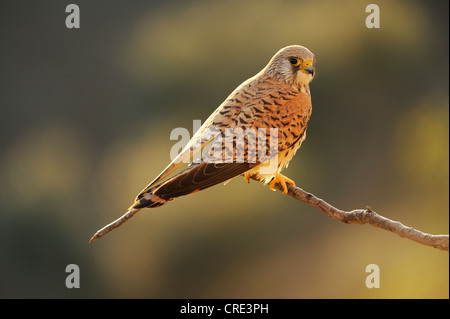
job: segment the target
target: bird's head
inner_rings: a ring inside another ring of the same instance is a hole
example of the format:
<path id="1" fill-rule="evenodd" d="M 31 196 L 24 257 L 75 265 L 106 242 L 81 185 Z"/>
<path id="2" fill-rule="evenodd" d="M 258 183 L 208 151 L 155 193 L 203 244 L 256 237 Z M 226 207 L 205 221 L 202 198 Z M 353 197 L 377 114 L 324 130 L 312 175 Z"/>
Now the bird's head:
<path id="1" fill-rule="evenodd" d="M 275 54 L 263 71 L 279 80 L 291 85 L 308 88 L 309 82 L 313 79 L 315 72 L 315 58 L 313 53 L 305 47 L 298 45 L 292 45 L 281 49 Z"/>

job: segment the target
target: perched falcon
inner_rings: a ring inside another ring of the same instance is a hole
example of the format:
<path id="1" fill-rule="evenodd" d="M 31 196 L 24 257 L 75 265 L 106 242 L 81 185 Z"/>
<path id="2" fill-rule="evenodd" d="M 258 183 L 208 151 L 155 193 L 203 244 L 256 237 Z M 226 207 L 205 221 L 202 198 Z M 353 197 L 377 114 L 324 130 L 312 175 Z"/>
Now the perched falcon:
<path id="1" fill-rule="evenodd" d="M 292 45 L 279 50 L 260 72 L 237 87 L 228 97 L 209 117 L 178 156 L 146 187 L 137 196 L 134 203 L 123 216 L 96 232 L 89 242 L 92 242 L 123 223 L 141 209 L 158 207 L 178 197 L 196 192 L 220 183 L 224 183 L 240 174 L 248 181 L 252 177 L 269 184 L 271 189 L 279 182 L 287 194 L 287 184 L 295 185 L 293 181 L 279 173 L 289 162 L 306 137 L 306 131 L 311 112 L 311 99 L 309 85 L 314 76 L 315 55 L 308 49 L 299 45 Z M 168 177 L 184 163 L 190 163 L 194 156 L 201 154 L 209 147 L 210 150 L 207 155 L 195 160 L 183 171 L 172 177 Z"/>

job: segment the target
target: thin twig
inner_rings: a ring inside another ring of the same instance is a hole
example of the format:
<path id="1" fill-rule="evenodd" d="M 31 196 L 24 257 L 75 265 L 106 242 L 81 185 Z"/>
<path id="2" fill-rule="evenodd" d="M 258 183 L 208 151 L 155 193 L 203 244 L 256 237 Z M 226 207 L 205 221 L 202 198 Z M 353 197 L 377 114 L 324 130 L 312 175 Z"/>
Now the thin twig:
<path id="1" fill-rule="evenodd" d="M 368 205 L 366 209 L 358 209 L 350 211 L 344 211 L 339 209 L 310 193 L 306 192 L 300 188 L 292 185 L 288 185 L 288 195 L 313 207 L 318 209 L 330 217 L 347 224 L 368 224 L 394 233 L 400 236 L 424 245 L 434 247 L 441 250 L 448 251 L 449 249 L 449 235 L 432 235 L 404 225 L 398 221 L 394 221 L 382 216 L 371 210 L 371 209 Z M 279 183 L 274 186 L 279 190 L 282 191 L 283 187 Z"/>
<path id="2" fill-rule="evenodd" d="M 449 235 L 434 235 L 426 233 L 404 225 L 400 222 L 389 219 L 376 213 L 368 206 L 364 209 L 358 209 L 350 211 L 343 211 L 333 206 L 312 194 L 305 191 L 298 187 L 288 184 L 288 195 L 323 212 L 330 217 L 341 222 L 348 224 L 368 224 L 395 233 L 401 237 L 409 239 L 418 243 L 445 251 L 449 251 Z M 141 209 L 132 209 L 121 217 L 97 231 L 91 239 L 90 243 L 101 237 L 112 230 L 120 226 Z M 274 187 L 283 192 L 283 186 L 277 183 Z M 253 179 L 258 181 L 258 179 L 251 177 Z"/>
<path id="3" fill-rule="evenodd" d="M 96 232 L 91 238 L 89 242 L 90 243 L 91 243 L 98 239 L 102 237 L 109 232 L 116 228 L 120 226 L 124 223 L 135 214 L 139 211 L 141 210 L 139 209 L 130 208 L 130 210 L 128 211 L 123 215 L 122 216 L 111 223 L 105 226 Z"/>

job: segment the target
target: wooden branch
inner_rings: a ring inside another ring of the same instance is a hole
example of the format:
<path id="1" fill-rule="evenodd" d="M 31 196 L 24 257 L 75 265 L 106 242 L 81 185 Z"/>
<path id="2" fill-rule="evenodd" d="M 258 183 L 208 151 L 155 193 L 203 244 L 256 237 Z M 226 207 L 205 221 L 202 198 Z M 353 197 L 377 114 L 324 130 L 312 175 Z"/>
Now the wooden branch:
<path id="1" fill-rule="evenodd" d="M 394 233 L 400 236 L 424 245 L 434 247 L 441 250 L 448 251 L 449 249 L 449 235 L 432 235 L 404 225 L 398 221 L 394 221 L 382 216 L 371 210 L 371 209 L 368 205 L 366 209 L 358 209 L 347 212 L 336 208 L 323 200 L 310 193 L 308 193 L 298 187 L 288 184 L 288 195 L 313 207 L 318 209 L 330 217 L 347 224 L 368 224 Z M 283 191 L 283 187 L 279 183 L 275 185 L 276 189 Z"/>

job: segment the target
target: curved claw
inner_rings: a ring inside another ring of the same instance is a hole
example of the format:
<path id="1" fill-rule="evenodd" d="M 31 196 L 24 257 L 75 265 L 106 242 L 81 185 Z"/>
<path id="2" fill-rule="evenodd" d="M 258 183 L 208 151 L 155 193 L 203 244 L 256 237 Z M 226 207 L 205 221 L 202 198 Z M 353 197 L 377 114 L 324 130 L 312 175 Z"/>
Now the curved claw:
<path id="1" fill-rule="evenodd" d="M 269 185 L 271 190 L 274 191 L 275 191 L 274 186 L 278 183 L 280 183 L 283 187 L 283 194 L 287 194 L 288 193 L 287 184 L 291 184 L 291 185 L 295 186 L 295 182 L 294 181 L 279 173 L 277 173 L 270 183 Z"/>

